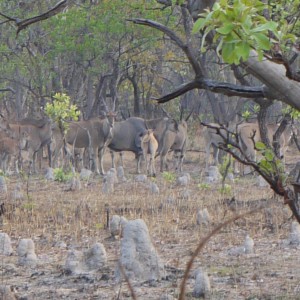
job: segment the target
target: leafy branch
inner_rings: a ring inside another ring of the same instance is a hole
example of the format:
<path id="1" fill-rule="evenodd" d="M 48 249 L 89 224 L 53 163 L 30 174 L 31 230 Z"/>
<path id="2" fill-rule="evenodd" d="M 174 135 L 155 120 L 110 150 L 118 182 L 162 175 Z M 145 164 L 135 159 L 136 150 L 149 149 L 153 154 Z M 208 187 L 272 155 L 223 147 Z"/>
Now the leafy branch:
<path id="1" fill-rule="evenodd" d="M 68 124 L 67 120 L 70 119 L 77 121 L 80 113 L 78 110 L 76 105 L 72 104 L 70 104 L 70 97 L 63 93 L 56 93 L 53 98 L 55 98 L 54 99 L 53 103 L 47 103 L 45 108 L 45 112 L 53 121 L 57 123 L 63 135 L 67 132 L 69 124 Z"/>
<path id="2" fill-rule="evenodd" d="M 283 16 L 276 22 L 269 19 L 269 15 L 265 12 L 272 8 L 262 1 L 256 0 L 249 1 L 243 0 L 235 0 L 229 3 L 227 0 L 222 0 L 213 5 L 212 9 L 207 9 L 194 24 L 193 33 L 202 32 L 202 39 L 201 48 L 202 52 L 206 52 L 206 37 L 213 32 L 213 41 L 216 45 L 216 52 L 226 63 L 238 65 L 242 62 L 246 62 L 251 54 L 251 50 L 257 52 L 260 62 L 264 57 L 276 63 L 285 65 L 286 71 L 286 76 L 291 79 L 296 81 L 300 81 L 300 75 L 292 70 L 289 60 L 283 56 L 282 51 L 292 46 L 295 48 L 297 44 L 297 34 L 293 33 L 295 25 L 297 21 L 289 22 Z"/>

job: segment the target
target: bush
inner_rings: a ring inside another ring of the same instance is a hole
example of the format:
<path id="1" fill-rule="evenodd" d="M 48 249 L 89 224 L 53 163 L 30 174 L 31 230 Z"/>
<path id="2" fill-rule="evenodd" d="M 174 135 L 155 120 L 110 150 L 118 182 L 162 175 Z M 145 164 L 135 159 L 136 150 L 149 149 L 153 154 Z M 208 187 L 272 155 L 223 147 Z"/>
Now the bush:
<path id="1" fill-rule="evenodd" d="M 54 171 L 54 180 L 60 182 L 65 182 L 73 178 L 74 174 L 71 172 L 63 172 L 65 171 L 61 168 L 55 168 Z"/>
<path id="2" fill-rule="evenodd" d="M 175 182 L 176 178 L 175 174 L 170 172 L 165 171 L 165 172 L 162 173 L 162 177 L 165 178 L 163 179 L 171 183 Z"/>

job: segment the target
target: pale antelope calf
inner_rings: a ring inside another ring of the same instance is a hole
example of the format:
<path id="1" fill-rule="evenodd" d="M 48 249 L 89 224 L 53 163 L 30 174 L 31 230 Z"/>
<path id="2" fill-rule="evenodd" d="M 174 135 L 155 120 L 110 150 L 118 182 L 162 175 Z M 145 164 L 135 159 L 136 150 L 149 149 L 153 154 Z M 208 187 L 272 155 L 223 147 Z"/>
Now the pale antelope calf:
<path id="1" fill-rule="evenodd" d="M 156 152 L 158 148 L 158 143 L 155 137 L 154 136 L 153 131 L 152 129 L 148 129 L 142 134 L 141 135 L 141 147 L 143 151 L 143 155 L 145 159 L 147 173 L 151 176 L 155 176 L 156 175 L 155 162 L 155 158 Z M 148 153 L 150 158 L 148 162 Z"/>

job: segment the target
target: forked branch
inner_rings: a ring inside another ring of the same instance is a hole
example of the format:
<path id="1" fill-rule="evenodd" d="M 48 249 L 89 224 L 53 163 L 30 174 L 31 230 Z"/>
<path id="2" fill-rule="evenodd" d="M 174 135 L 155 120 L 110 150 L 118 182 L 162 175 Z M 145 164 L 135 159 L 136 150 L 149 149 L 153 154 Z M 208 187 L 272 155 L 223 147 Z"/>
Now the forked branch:
<path id="1" fill-rule="evenodd" d="M 63 0 L 59 2 L 54 6 L 54 7 L 42 14 L 34 17 L 23 20 L 21 20 L 15 17 L 10 17 L 0 12 L 0 15 L 6 19 L 5 23 L 6 22 L 10 22 L 11 21 L 15 22 L 16 26 L 18 27 L 17 31 L 17 35 L 22 30 L 26 28 L 30 25 L 35 23 L 49 18 L 57 14 L 67 7 L 68 1 L 69 0 Z"/>
<path id="2" fill-rule="evenodd" d="M 265 170 L 260 167 L 259 163 L 255 161 L 250 159 L 244 152 L 240 145 L 239 136 L 237 133 L 232 132 L 222 125 L 217 126 L 201 122 L 202 125 L 215 130 L 218 135 L 222 138 L 224 142 L 219 144 L 218 147 L 231 155 L 238 161 L 244 165 L 250 166 L 267 181 L 273 191 L 284 198 L 284 204 L 288 205 L 299 224 L 300 224 L 300 215 L 296 205 L 297 199 L 295 193 L 287 186 L 283 184 L 282 179 L 284 174 L 280 174 L 281 171 L 276 168 L 272 171 Z M 254 137 L 256 133 L 254 131 L 251 137 L 255 147 Z"/>

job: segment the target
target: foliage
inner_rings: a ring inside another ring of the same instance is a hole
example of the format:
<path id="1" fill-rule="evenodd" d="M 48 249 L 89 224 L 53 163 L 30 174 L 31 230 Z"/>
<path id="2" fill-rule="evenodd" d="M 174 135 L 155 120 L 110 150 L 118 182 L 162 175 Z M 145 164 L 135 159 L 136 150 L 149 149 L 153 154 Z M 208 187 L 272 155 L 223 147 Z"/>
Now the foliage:
<path id="1" fill-rule="evenodd" d="M 36 206 L 36 204 L 32 202 L 26 202 L 28 203 L 24 203 L 22 206 L 23 209 L 25 210 L 29 210 L 29 211 L 33 210 Z"/>
<path id="2" fill-rule="evenodd" d="M 206 183 L 200 183 L 196 186 L 201 190 L 210 190 L 211 188 L 210 184 Z"/>
<path id="3" fill-rule="evenodd" d="M 243 119 L 245 119 L 245 121 L 248 121 L 252 115 L 252 113 L 248 110 L 247 110 L 243 112 L 242 115 Z"/>
<path id="4" fill-rule="evenodd" d="M 70 97 L 63 93 L 56 93 L 53 98 L 55 98 L 54 99 L 53 103 L 47 103 L 45 108 L 45 112 L 53 121 L 58 123 L 60 129 L 61 129 L 65 134 L 68 129 L 68 123 L 65 121 L 70 119 L 73 120 L 77 121 L 80 113 L 78 110 L 76 105 L 72 104 L 70 104 Z"/>
<path id="5" fill-rule="evenodd" d="M 100 223 L 96 223 L 95 226 L 96 229 L 99 230 L 104 229 L 105 228 L 104 224 Z"/>
<path id="6" fill-rule="evenodd" d="M 72 172 L 66 172 L 61 168 L 56 168 L 53 170 L 54 174 L 54 180 L 60 182 L 65 182 L 73 178 L 74 177 L 74 173 Z"/>
<path id="7" fill-rule="evenodd" d="M 258 152 L 262 155 L 262 157 L 258 162 L 258 166 L 262 172 L 270 178 L 278 178 L 284 186 L 287 178 L 287 176 L 284 169 L 284 164 L 281 160 L 277 158 L 273 150 L 269 148 L 267 148 L 265 144 L 263 142 L 259 141 L 255 143 L 255 147 Z"/>
<path id="8" fill-rule="evenodd" d="M 2 30 L 0 52 L 0 87 L 13 86 L 12 81 L 22 87 L 27 104 L 23 106 L 29 109 L 33 107 L 39 109 L 45 105 L 45 98 L 53 92 L 64 91 L 74 99 L 79 106 L 86 107 L 87 98 L 92 99 L 99 98 L 94 97 L 101 79 L 111 73 L 114 65 L 118 71 L 113 77 L 105 77 L 114 80 L 121 100 L 124 94 L 132 94 L 132 84 L 125 79 L 127 70 L 131 72 L 133 66 L 138 65 L 138 83 L 144 100 L 143 105 L 154 93 L 161 94 L 158 90 L 161 85 L 161 77 L 156 74 L 155 65 L 161 63 L 157 59 L 157 53 L 164 50 L 161 38 L 162 34 L 142 26 L 136 26 L 126 19 L 140 17 L 154 19 L 170 25 L 176 17 L 170 14 L 171 8 L 157 9 L 157 2 L 153 0 L 148 1 L 134 0 L 127 2 L 117 0 L 115 1 L 94 1 L 90 3 L 79 1 L 81 5 L 70 5 L 67 9 L 55 16 L 29 27 L 25 30 L 20 32 L 17 39 L 15 35 L 16 30 L 12 23 L 2 22 Z M 31 1 L 29 5 L 23 1 L 21 6 L 17 0 L 12 0 L 8 3 L 4 1 L 0 2 L 0 11 L 9 16 L 13 12 L 16 17 L 23 19 L 37 15 L 56 4 L 54 0 L 46 1 Z M 87 91 L 87 87 L 92 87 L 89 95 Z M 109 95 L 111 91 L 108 91 L 105 95 Z M 122 74 L 122 80 L 118 81 Z M 11 94 L 5 93 L 5 97 Z M 87 85 L 88 79 L 91 84 Z"/>
<path id="9" fill-rule="evenodd" d="M 218 167 L 219 171 L 222 176 L 223 179 L 228 173 L 232 173 L 233 171 L 233 167 L 231 165 L 231 156 L 229 155 L 225 155 L 223 159 L 221 164 L 218 165 Z M 228 166 L 229 165 L 231 166 Z"/>
<path id="10" fill-rule="evenodd" d="M 224 186 L 222 186 L 219 190 L 222 195 L 229 195 L 227 196 L 231 195 L 232 191 L 232 189 L 231 185 L 227 184 L 224 184 Z"/>
<path id="11" fill-rule="evenodd" d="M 251 111 L 248 109 L 246 109 L 246 110 L 242 112 L 242 116 L 245 121 L 247 121 L 251 118 L 255 117 L 259 112 L 260 108 L 260 106 L 256 104 L 252 109 L 252 111 Z"/>
<path id="12" fill-rule="evenodd" d="M 287 107 L 283 109 L 283 114 L 284 114 L 291 115 L 289 116 L 293 119 L 291 120 L 295 120 L 299 121 L 300 119 L 300 111 L 290 106 L 287 106 Z"/>
<path id="13" fill-rule="evenodd" d="M 234 0 L 232 1 L 224 0 L 215 3 L 212 10 L 207 10 L 205 13 L 201 14 L 199 19 L 194 24 L 193 32 L 195 33 L 201 30 L 203 34 L 201 47 L 202 51 L 206 51 L 205 44 L 205 40 L 208 34 L 214 31 L 214 36 L 213 40 L 217 45 L 216 49 L 218 54 L 222 57 L 224 61 L 230 64 L 238 64 L 242 61 L 246 61 L 249 57 L 251 49 L 255 49 L 261 59 L 266 51 L 271 50 L 274 43 L 278 43 L 283 46 L 291 42 L 294 43 L 296 40 L 296 35 L 292 33 L 294 23 L 289 23 L 283 17 L 275 21 L 269 20 L 264 16 L 264 12 L 272 7 L 265 4 L 261 1 L 257 0 Z"/>
<path id="14" fill-rule="evenodd" d="M 167 171 L 164 171 L 162 174 L 163 179 L 170 183 L 171 183 L 175 182 L 176 178 L 175 174 Z"/>

